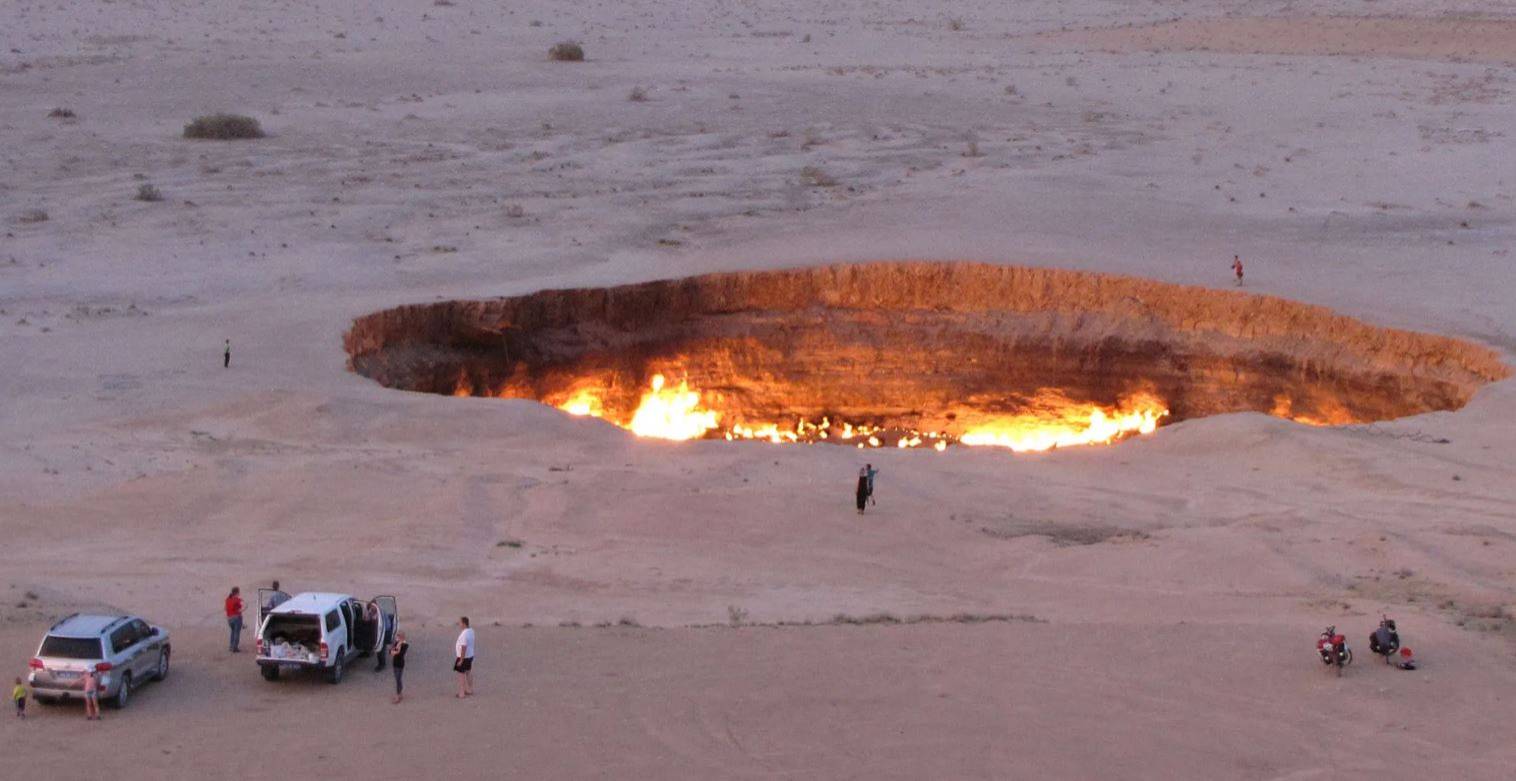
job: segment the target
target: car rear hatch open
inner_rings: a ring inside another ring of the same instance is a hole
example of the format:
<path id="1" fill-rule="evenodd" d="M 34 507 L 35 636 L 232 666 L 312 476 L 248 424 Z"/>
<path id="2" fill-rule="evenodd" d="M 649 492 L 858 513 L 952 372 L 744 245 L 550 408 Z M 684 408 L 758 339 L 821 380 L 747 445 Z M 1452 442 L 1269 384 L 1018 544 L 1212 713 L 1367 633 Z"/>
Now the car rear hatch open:
<path id="1" fill-rule="evenodd" d="M 270 660 L 285 664 L 314 664 L 320 662 L 320 648 L 322 640 L 321 617 L 313 614 L 295 613 L 272 613 L 265 620 L 259 636 L 259 661 Z"/>

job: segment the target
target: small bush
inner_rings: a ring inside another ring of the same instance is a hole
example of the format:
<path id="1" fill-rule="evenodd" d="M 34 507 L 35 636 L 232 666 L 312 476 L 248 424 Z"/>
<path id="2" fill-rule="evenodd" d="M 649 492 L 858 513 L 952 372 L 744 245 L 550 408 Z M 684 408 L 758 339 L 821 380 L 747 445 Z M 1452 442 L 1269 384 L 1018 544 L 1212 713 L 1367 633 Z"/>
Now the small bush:
<path id="1" fill-rule="evenodd" d="M 524 218 L 526 215 L 525 208 L 518 204 L 509 204 L 504 209 L 504 214 L 507 218 L 516 219 Z M 564 469 L 560 471 L 570 471 L 570 469 Z"/>
<path id="2" fill-rule="evenodd" d="M 50 218 L 49 214 L 43 209 L 37 208 L 24 211 L 17 217 L 17 221 L 23 224 L 34 224 L 48 221 Z"/>
<path id="3" fill-rule="evenodd" d="M 220 140 L 251 139 L 263 138 L 265 135 L 258 121 L 248 116 L 222 113 L 197 117 L 183 128 L 183 138 Z"/>
<path id="4" fill-rule="evenodd" d="M 741 607 L 729 605 L 727 609 L 728 613 L 728 624 L 733 627 L 739 627 L 745 622 L 748 616 L 748 611 Z"/>
<path id="5" fill-rule="evenodd" d="M 801 170 L 800 175 L 801 180 L 805 185 L 813 187 L 832 187 L 836 185 L 837 181 L 823 170 L 814 166 L 806 166 Z"/>
<path id="6" fill-rule="evenodd" d="M 634 86 L 629 93 L 628 100 L 632 102 L 645 102 L 648 100 L 647 91 L 643 88 L 639 86 Z"/>
<path id="7" fill-rule="evenodd" d="M 965 30 L 965 24 L 963 20 L 955 18 L 948 21 L 948 25 L 949 29 L 956 32 Z"/>
<path id="8" fill-rule="evenodd" d="M 149 183 L 145 183 L 140 186 L 134 199 L 145 202 L 159 202 L 164 200 L 164 196 L 157 187 Z"/>
<path id="9" fill-rule="evenodd" d="M 583 48 L 579 43 L 572 41 L 564 41 L 553 45 L 550 49 L 548 55 L 551 60 L 558 61 L 580 62 L 585 60 Z"/>
<path id="10" fill-rule="evenodd" d="M 51 118 L 64 119 L 76 119 L 76 113 L 70 109 L 62 107 L 57 107 L 50 110 L 47 116 Z"/>

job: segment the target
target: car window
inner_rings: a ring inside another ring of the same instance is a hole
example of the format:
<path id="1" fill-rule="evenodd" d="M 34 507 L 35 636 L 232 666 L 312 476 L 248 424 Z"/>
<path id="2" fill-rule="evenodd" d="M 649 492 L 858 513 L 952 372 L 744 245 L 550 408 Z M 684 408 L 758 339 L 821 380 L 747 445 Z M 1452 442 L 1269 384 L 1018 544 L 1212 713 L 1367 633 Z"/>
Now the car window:
<path id="1" fill-rule="evenodd" d="M 103 655 L 100 640 L 96 638 L 78 638 L 51 636 L 45 638 L 40 649 L 38 655 L 44 657 L 75 659 L 102 659 Z"/>
<path id="2" fill-rule="evenodd" d="M 325 615 L 326 628 L 328 632 L 335 631 L 339 625 L 340 622 L 338 612 L 334 610 Z"/>
<path id="3" fill-rule="evenodd" d="M 110 636 L 111 644 L 114 651 L 118 653 L 127 649 L 136 642 L 136 634 L 129 623 L 113 631 Z"/>
<path id="4" fill-rule="evenodd" d="M 132 622 L 133 629 L 136 634 L 139 641 L 153 635 L 152 629 L 142 619 L 134 619 Z"/>

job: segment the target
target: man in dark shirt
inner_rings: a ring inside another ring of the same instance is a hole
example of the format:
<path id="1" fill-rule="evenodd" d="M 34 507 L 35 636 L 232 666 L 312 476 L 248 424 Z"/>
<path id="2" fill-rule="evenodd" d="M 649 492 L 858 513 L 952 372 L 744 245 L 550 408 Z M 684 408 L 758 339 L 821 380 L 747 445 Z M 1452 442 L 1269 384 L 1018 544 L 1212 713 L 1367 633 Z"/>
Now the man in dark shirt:
<path id="1" fill-rule="evenodd" d="M 405 632 L 396 632 L 395 641 L 389 650 L 395 682 L 395 695 L 392 702 L 399 704 L 403 698 L 403 676 L 405 665 L 405 657 L 409 647 Z"/>

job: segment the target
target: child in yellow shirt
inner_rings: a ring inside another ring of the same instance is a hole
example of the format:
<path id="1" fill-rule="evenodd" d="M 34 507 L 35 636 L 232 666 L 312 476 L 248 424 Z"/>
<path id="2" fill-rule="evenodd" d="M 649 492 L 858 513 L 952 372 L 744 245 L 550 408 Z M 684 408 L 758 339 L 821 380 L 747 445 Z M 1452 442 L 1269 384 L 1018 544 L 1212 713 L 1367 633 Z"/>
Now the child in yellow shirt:
<path id="1" fill-rule="evenodd" d="M 25 719 L 25 709 L 27 697 L 27 691 L 22 679 L 18 676 L 15 680 L 15 685 L 12 692 L 12 699 L 15 705 L 16 713 L 17 718 Z"/>

